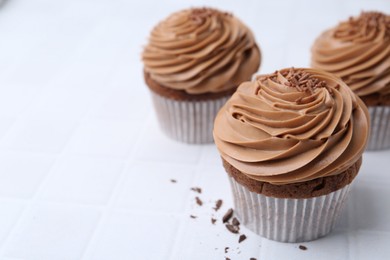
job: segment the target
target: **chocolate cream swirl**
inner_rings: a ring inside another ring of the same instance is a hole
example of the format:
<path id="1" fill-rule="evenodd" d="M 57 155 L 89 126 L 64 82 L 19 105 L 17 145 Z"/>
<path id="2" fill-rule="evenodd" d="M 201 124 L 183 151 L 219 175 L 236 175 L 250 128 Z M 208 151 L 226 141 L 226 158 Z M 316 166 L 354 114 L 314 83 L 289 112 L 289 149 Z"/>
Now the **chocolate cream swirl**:
<path id="1" fill-rule="evenodd" d="M 221 92 L 238 86 L 242 81 L 249 80 L 259 67 L 260 63 L 260 52 L 251 31 L 233 15 L 209 8 L 195 8 L 181 11 L 173 14 L 159 24 L 152 30 L 149 41 L 143 52 L 142 57 L 145 67 L 145 71 L 150 74 L 152 79 L 166 87 L 178 90 L 182 90 L 190 94 L 200 94 L 212 92 Z"/>
<path id="2" fill-rule="evenodd" d="M 344 82 L 337 77 L 323 71 L 312 69 L 285 69 L 268 75 L 260 76 L 254 81 L 242 83 L 231 98 L 219 112 L 216 118 L 214 126 L 214 140 L 221 155 L 226 161 L 244 174 L 253 179 L 278 185 L 302 182 L 326 176 L 336 175 L 343 172 L 358 160 L 361 156 L 365 147 L 369 130 L 368 110 L 363 103 L 349 88 Z"/>
<path id="3" fill-rule="evenodd" d="M 350 17 L 348 21 L 342 22 L 337 26 L 322 33 L 315 42 L 312 48 L 312 67 L 325 70 L 334 74 L 342 78 L 355 93 L 360 96 L 365 96 L 376 93 L 382 95 L 386 95 L 390 94 L 390 16 L 377 12 L 362 12 L 360 16 L 355 18 Z"/>

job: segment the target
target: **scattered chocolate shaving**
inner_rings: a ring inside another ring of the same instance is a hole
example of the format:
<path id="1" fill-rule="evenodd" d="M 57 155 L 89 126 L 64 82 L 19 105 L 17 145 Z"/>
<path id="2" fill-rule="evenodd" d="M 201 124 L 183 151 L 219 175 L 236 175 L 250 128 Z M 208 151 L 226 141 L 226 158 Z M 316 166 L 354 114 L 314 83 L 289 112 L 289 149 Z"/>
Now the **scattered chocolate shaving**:
<path id="1" fill-rule="evenodd" d="M 228 230 L 232 233 L 237 234 L 239 231 L 239 226 L 235 226 L 231 224 L 227 224 L 225 225 Z"/>
<path id="2" fill-rule="evenodd" d="M 194 187 L 192 188 L 191 189 L 191 190 L 200 194 L 202 193 L 202 189 L 198 187 Z"/>
<path id="3" fill-rule="evenodd" d="M 211 218 L 211 223 L 214 224 L 215 224 L 217 220 L 213 218 Z"/>
<path id="4" fill-rule="evenodd" d="M 230 258 L 226 257 L 225 256 L 225 260 L 232 260 Z"/>
<path id="5" fill-rule="evenodd" d="M 196 219 L 197 217 L 198 216 L 191 215 L 189 216 L 193 219 Z"/>
<path id="6" fill-rule="evenodd" d="M 215 204 L 214 210 L 217 211 L 219 210 L 223 203 L 224 202 L 220 199 L 216 201 L 216 206 Z"/>
<path id="7" fill-rule="evenodd" d="M 257 260 L 257 259 L 252 257 L 252 258 L 249 259 L 251 260 Z"/>
<path id="8" fill-rule="evenodd" d="M 204 205 L 203 204 L 202 200 L 198 197 L 194 198 L 196 199 L 196 203 L 200 206 Z"/>
<path id="9" fill-rule="evenodd" d="M 240 235 L 238 243 L 239 242 L 240 243 L 246 239 L 247 238 L 245 234 L 241 234 L 243 235 Z"/>
<path id="10" fill-rule="evenodd" d="M 174 179 L 169 180 L 173 183 L 174 183 L 178 182 Z"/>
<path id="11" fill-rule="evenodd" d="M 223 224 L 224 223 L 228 222 L 233 215 L 233 210 L 231 207 L 225 214 L 222 219 L 223 220 Z"/>
<path id="12" fill-rule="evenodd" d="M 228 253 L 229 247 L 225 247 L 224 252 L 227 253 Z"/>
<path id="13" fill-rule="evenodd" d="M 307 247 L 303 245 L 299 245 L 299 249 L 304 250 L 304 251 L 307 250 Z"/>
<path id="14" fill-rule="evenodd" d="M 240 223 L 236 217 L 234 217 L 232 221 L 232 224 L 236 226 L 239 226 L 240 224 Z"/>

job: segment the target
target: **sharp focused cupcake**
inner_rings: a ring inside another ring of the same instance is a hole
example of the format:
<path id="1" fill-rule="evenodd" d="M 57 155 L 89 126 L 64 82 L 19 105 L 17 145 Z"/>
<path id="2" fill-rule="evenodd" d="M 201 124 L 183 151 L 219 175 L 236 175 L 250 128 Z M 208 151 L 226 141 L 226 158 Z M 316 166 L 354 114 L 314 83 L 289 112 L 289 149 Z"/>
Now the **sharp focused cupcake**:
<path id="1" fill-rule="evenodd" d="M 368 149 L 373 150 L 390 148 L 390 16 L 377 12 L 362 12 L 359 17 L 351 17 L 348 21 L 342 22 L 335 27 L 325 31 L 318 37 L 313 46 L 312 51 L 312 67 L 325 70 L 334 74 L 342 78 L 347 84 L 365 103 L 368 106 L 371 118 L 371 134 L 368 144 Z"/>
<path id="2" fill-rule="evenodd" d="M 292 69 L 280 70 L 270 75 L 259 76 L 255 81 L 242 83 L 233 95 L 219 112 L 216 118 L 214 128 L 214 139 L 222 158 L 224 167 L 230 178 L 236 211 L 243 224 L 256 233 L 269 239 L 285 242 L 300 242 L 313 240 L 328 234 L 333 228 L 349 189 L 351 183 L 356 176 L 360 167 L 369 131 L 368 111 L 364 104 L 341 79 L 323 71 L 312 69 Z"/>
<path id="3" fill-rule="evenodd" d="M 151 91 L 154 104 L 161 128 L 170 138 L 189 143 L 205 143 L 212 142 L 212 131 L 213 123 L 216 113 L 236 89 L 242 81 L 249 80 L 258 69 L 260 64 L 260 52 L 251 31 L 238 19 L 233 15 L 210 8 L 193 8 L 174 13 L 157 25 L 150 34 L 149 42 L 143 51 L 144 73 L 145 80 Z"/>

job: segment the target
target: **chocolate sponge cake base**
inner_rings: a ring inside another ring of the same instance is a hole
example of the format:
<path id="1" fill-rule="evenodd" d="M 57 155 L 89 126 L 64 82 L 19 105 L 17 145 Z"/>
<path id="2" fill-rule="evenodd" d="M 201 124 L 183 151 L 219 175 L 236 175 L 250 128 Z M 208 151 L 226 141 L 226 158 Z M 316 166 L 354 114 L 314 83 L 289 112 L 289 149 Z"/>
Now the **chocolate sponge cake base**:
<path id="1" fill-rule="evenodd" d="M 390 94 L 386 95 L 381 95 L 377 93 L 369 95 L 365 96 L 362 96 L 360 97 L 362 100 L 368 107 L 373 106 L 390 106 Z"/>
<path id="2" fill-rule="evenodd" d="M 293 198 L 291 199 L 310 198 L 325 195 L 340 189 L 351 183 L 358 173 L 360 167 L 362 162 L 362 157 L 345 171 L 336 175 L 324 177 L 304 182 L 281 185 L 277 185 L 252 179 L 248 177 L 230 164 L 222 158 L 224 168 L 231 177 L 236 181 L 247 188 L 251 191 L 260 194 L 271 197 L 280 198 Z"/>
<path id="3" fill-rule="evenodd" d="M 190 94 L 182 90 L 177 90 L 166 87 L 158 83 L 151 78 L 150 74 L 144 71 L 144 78 L 146 83 L 151 90 L 156 93 L 164 97 L 175 100 L 182 101 L 195 101 L 212 100 L 227 96 L 231 96 L 235 91 L 237 87 L 220 92 L 214 93 L 194 94 Z"/>

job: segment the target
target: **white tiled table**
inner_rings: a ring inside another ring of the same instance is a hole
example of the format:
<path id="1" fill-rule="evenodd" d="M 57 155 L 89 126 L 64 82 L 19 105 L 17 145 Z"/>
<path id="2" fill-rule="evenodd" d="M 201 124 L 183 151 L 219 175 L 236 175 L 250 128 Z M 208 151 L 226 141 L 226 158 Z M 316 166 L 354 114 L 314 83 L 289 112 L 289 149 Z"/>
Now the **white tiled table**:
<path id="1" fill-rule="evenodd" d="M 229 233 L 221 223 L 220 217 L 232 204 L 229 185 L 214 145 L 190 146 L 173 142 L 160 133 L 151 105 L 148 91 L 143 81 L 140 53 L 152 26 L 170 13 L 185 7 L 209 4 L 233 12 L 252 28 L 263 52 L 262 72 L 270 72 L 288 66 L 308 66 L 310 57 L 309 49 L 315 37 L 324 29 L 364 9 L 376 9 L 390 13 L 389 0 L 345 1 L 340 0 L 314 1 L 307 0 L 263 1 L 182 1 L 68 0 L 62 1 L 40 0 L 8 0 L 0 9 L 0 258 L 6 260 L 35 259 L 39 260 L 54 259 L 222 259 L 226 256 L 232 259 L 345 259 L 389 259 L 390 253 L 390 151 L 365 154 L 363 167 L 355 183 L 345 211 L 335 232 L 323 239 L 303 244 L 309 249 L 305 251 L 298 249 L 299 244 L 283 244 L 263 239 L 242 228 L 248 239 L 238 245 L 238 236 Z M 219 212 L 212 209 L 217 199 L 223 199 L 224 203 Z M 191 192 L 190 187 L 202 187 L 202 195 Z M 199 196 L 205 203 L 200 208 L 195 202 L 195 196 Z M 210 221 L 212 215 L 218 220 L 215 226 Z M 230 248 L 228 254 L 223 253 L 225 246 Z"/>

